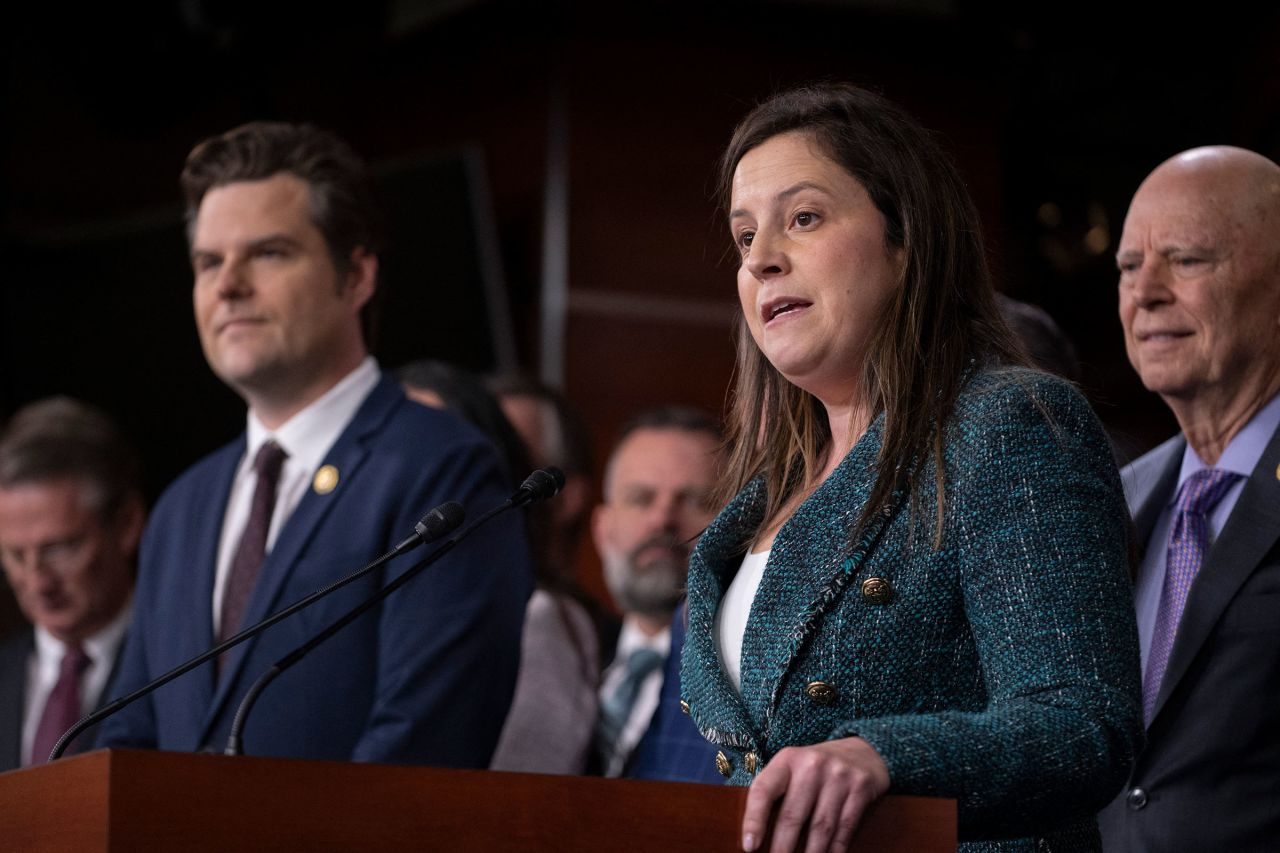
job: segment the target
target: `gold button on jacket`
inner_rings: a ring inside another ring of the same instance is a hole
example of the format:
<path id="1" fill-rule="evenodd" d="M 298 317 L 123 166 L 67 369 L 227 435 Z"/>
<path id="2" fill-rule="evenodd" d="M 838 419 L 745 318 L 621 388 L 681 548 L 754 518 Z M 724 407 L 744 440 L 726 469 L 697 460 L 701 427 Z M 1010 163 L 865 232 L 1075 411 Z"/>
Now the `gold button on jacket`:
<path id="1" fill-rule="evenodd" d="M 715 757 L 715 764 L 718 771 L 727 778 L 731 776 L 733 772 L 732 764 L 726 754 L 722 751 L 718 751 Z"/>
<path id="2" fill-rule="evenodd" d="M 886 604 L 893 598 L 893 588 L 887 579 L 879 577 L 872 577 L 864 580 L 861 585 L 861 593 L 867 602 L 873 604 Z"/>
<path id="3" fill-rule="evenodd" d="M 895 773 L 932 790 L 963 780 L 958 816 L 967 835 L 1002 838 L 990 847 L 1035 849 L 1038 835 L 1093 837 L 1095 798 L 1142 736 L 1141 710 L 1107 698 L 1141 692 L 1127 557 L 1127 508 L 1104 432 L 1080 393 L 1055 378 L 1015 368 L 973 368 L 943 430 L 947 512 L 939 522 L 934 513 L 939 462 L 930 448 L 919 457 L 920 512 L 913 516 L 908 492 L 886 527 L 869 520 L 859 534 L 850 524 L 876 488 L 884 422 L 876 420 L 814 495 L 778 530 L 751 617 L 752 640 L 742 650 L 740 691 L 725 682 L 715 621 L 727 587 L 742 564 L 744 543 L 754 541 L 766 519 L 770 493 L 765 477 L 753 478 L 702 534 L 689 564 L 687 633 L 682 656 L 681 696 L 691 704 L 700 730 L 717 738 L 704 760 L 722 748 L 733 762 L 729 784 L 749 785 L 783 749 L 858 733 L 885 749 Z M 1049 762 L 1026 761 L 1027 740 L 1008 736 L 1009 725 L 1026 725 L 1052 743 L 1102 730 L 1109 736 L 1094 749 L 1058 750 Z M 1058 698 L 1052 703 L 1024 701 L 1033 689 Z M 757 753 L 757 774 L 747 773 L 746 751 Z M 1011 542 L 1021 547 L 1016 559 L 999 559 Z M 1272 478 L 1278 459 L 1265 466 L 1268 485 L 1280 485 Z M 954 713 L 982 722 L 956 727 Z M 1044 630 L 1049 623 L 1072 625 L 1068 631 Z M 1081 713 L 1061 714 L 1066 703 Z"/>
<path id="4" fill-rule="evenodd" d="M 831 685 L 822 681 L 813 681 L 806 686 L 805 691 L 806 695 L 815 703 L 819 705 L 826 706 L 834 704 L 838 698 L 838 691 Z"/>

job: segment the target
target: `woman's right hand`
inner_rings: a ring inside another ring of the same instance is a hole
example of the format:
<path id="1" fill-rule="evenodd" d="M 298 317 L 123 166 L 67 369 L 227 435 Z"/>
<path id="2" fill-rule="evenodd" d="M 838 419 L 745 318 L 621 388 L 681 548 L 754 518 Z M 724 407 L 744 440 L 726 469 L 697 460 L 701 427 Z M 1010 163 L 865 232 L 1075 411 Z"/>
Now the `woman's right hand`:
<path id="1" fill-rule="evenodd" d="M 750 787 L 743 823 L 743 849 L 749 853 L 758 849 L 763 840 L 774 805 L 781 801 L 774 823 L 771 853 L 787 853 L 796 849 L 802 832 L 807 831 L 806 853 L 842 852 L 848 850 L 853 834 L 868 805 L 886 793 L 890 783 L 888 768 L 870 744 L 858 737 L 849 737 L 804 747 L 789 747 L 780 751 L 757 776 Z"/>

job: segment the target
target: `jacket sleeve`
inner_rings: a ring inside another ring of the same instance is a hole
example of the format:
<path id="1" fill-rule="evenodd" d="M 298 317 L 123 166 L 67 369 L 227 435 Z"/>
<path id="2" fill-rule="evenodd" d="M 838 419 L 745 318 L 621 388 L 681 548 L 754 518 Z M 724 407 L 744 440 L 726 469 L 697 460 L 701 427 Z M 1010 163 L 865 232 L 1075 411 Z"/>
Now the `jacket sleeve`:
<path id="1" fill-rule="evenodd" d="M 432 567 L 389 597 L 382 606 L 378 631 L 375 696 L 365 727 L 351 754 L 354 761 L 487 768 L 511 702 L 517 675 L 524 610 L 532 588 L 532 571 L 519 510 L 496 517 Z M 393 529 L 411 530 L 423 511 L 450 498 L 463 504 L 471 521 L 509 497 L 492 447 L 477 441 L 454 447 L 420 475 L 400 504 L 406 508 Z M 396 576 L 425 554 L 419 551 L 391 565 L 387 578 Z"/>
<path id="2" fill-rule="evenodd" d="M 961 402 L 948 437 L 946 504 L 943 548 L 954 550 L 964 613 L 978 654 L 987 701 L 985 709 L 862 718 L 839 726 L 832 737 L 859 735 L 874 747 L 889 767 L 893 793 L 953 797 L 959 801 L 961 832 L 969 837 L 1018 834 L 1089 814 L 1106 805 L 1123 782 L 1142 739 L 1137 641 L 1128 572 L 1128 516 L 1106 438 L 1084 399 L 1063 383 L 1027 373 Z"/>
<path id="3" fill-rule="evenodd" d="M 155 570 L 157 545 L 157 524 L 148 524 L 140 546 L 138 570 L 139 581 L 136 585 L 130 626 L 121 649 L 117 672 L 108 685 L 107 699 L 113 701 L 144 686 L 152 679 L 146 656 L 145 632 L 153 629 L 147 624 L 153 609 L 146 596 L 152 585 L 144 581 Z M 148 695 L 132 703 L 98 725 L 95 746 L 101 748 L 153 749 L 158 745 L 152 697 Z"/>

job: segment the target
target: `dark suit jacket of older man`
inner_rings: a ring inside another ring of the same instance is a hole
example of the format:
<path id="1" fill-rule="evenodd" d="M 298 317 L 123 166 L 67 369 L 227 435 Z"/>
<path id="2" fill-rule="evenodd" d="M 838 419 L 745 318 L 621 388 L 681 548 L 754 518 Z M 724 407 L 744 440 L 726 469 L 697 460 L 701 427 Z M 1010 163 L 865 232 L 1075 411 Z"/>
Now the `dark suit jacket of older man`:
<path id="1" fill-rule="evenodd" d="M 1148 743 L 1138 757 L 1126 789 L 1099 817 L 1106 851 L 1280 851 L 1280 429 L 1272 437 L 1205 561 L 1190 591 L 1148 731 Z M 1176 489 L 1186 440 L 1177 436 L 1131 464 L 1121 475 L 1141 543 L 1149 548 L 1163 545 L 1148 541 L 1160 514 Z"/>
<path id="2" fill-rule="evenodd" d="M 22 765 L 21 743 L 26 692 L 27 659 L 35 646 L 31 628 L 7 637 L 0 645 L 0 772 L 15 769 Z"/>

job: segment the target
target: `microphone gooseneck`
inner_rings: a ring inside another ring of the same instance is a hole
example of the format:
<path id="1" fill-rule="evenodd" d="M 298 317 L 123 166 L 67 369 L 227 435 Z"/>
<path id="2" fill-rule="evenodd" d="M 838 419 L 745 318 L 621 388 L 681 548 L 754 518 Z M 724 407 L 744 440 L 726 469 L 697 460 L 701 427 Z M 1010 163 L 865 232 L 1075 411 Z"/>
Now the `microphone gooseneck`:
<path id="1" fill-rule="evenodd" d="M 262 673 L 245 694 L 235 714 L 224 751 L 225 755 L 241 755 L 243 747 L 243 733 L 248 717 L 262 692 L 275 678 L 300 661 L 311 651 L 378 604 L 448 553 L 475 530 L 497 516 L 512 509 L 555 496 L 564 484 L 564 475 L 558 468 L 548 467 L 535 470 L 507 500 L 486 512 L 431 553 L 384 586 L 369 598 L 335 620 L 306 642 L 283 657 Z"/>
<path id="2" fill-rule="evenodd" d="M 81 719 L 63 734 L 50 753 L 49 762 L 57 760 L 73 739 L 90 727 L 113 715 L 132 703 L 204 663 L 216 657 L 339 589 L 366 575 L 392 559 L 418 547 L 444 537 L 460 526 L 466 514 L 458 502 L 450 501 L 431 509 L 415 526 L 415 532 L 389 551 L 355 572 L 311 594 L 280 611 L 245 629 L 157 678 L 140 688 L 114 701 Z"/>

